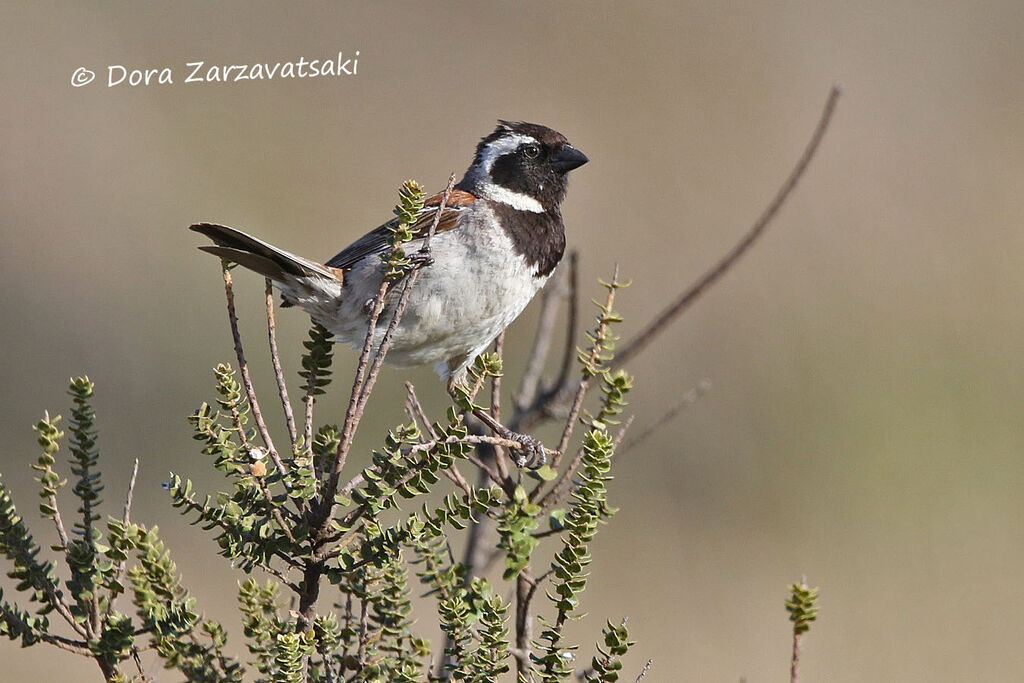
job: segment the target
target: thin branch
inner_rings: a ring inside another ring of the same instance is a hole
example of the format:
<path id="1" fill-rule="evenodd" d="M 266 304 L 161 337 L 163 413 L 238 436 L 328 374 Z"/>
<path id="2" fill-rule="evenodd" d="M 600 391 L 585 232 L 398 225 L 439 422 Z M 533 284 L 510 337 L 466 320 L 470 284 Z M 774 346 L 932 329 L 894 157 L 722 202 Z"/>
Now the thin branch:
<path id="1" fill-rule="evenodd" d="M 551 346 L 554 330 L 559 320 L 560 303 L 565 289 L 567 270 L 564 266 L 557 269 L 555 276 L 544 289 L 541 296 L 541 304 L 536 333 L 514 401 L 517 412 L 523 412 L 536 401 L 539 391 L 540 381 Z"/>
<path id="2" fill-rule="evenodd" d="M 496 375 L 492 377 L 491 396 L 491 415 L 497 423 L 501 423 L 501 399 L 502 375 Z M 499 475 L 503 481 L 509 480 L 509 472 L 506 451 L 502 445 L 491 444 L 494 455 L 494 459 Z M 494 341 L 494 349 L 499 361 L 503 361 L 503 354 L 505 334 L 503 330 Z"/>
<path id="3" fill-rule="evenodd" d="M 454 187 L 456 174 L 452 174 L 435 213 L 434 218 L 420 251 L 426 258 L 416 261 L 405 278 L 401 295 L 392 315 L 389 325 L 375 353 L 373 361 L 364 380 L 353 385 L 353 393 L 325 495 L 321 523 L 326 523 L 332 508 L 340 474 L 353 439 L 355 430 L 360 421 L 367 402 L 410 297 L 411 291 L 421 269 L 429 261 L 429 246 Z M 368 328 L 367 336 L 357 373 L 364 371 L 370 349 L 373 345 L 373 334 L 388 286 L 385 279 L 374 307 L 375 314 L 371 319 L 372 328 Z"/>
<path id="4" fill-rule="evenodd" d="M 794 632 L 792 640 L 791 670 L 790 679 L 791 683 L 798 683 L 800 675 L 800 661 L 802 641 L 802 633 Z"/>
<path id="5" fill-rule="evenodd" d="M 250 470 L 250 474 L 257 483 L 264 497 L 268 509 L 283 532 L 288 536 L 289 540 L 295 543 L 295 539 L 288 524 L 284 520 L 281 509 L 274 504 L 273 497 L 263 477 L 258 475 Z M 231 417 L 243 448 L 250 457 L 256 460 L 252 454 L 257 451 L 263 450 L 250 444 L 241 420 L 241 414 L 234 404 L 230 409 Z M 262 468 L 265 472 L 266 467 Z"/>
<path id="6" fill-rule="evenodd" d="M 560 441 L 552 462 L 551 466 L 556 469 L 567 448 L 577 421 L 590 381 L 590 377 L 584 377 L 578 385 Z M 606 338 L 608 323 L 602 315 L 593 336 L 593 342 L 587 360 L 587 365 L 594 365 L 599 362 Z M 619 284 L 618 278 L 619 270 L 616 263 L 603 310 L 610 311 L 614 305 L 615 293 Z M 563 480 L 571 475 L 575 468 L 573 467 L 563 473 Z"/>
<path id="7" fill-rule="evenodd" d="M 269 346 L 273 368 L 276 380 L 293 452 L 297 444 L 297 434 L 295 420 L 280 359 L 277 343 L 272 281 L 266 277 L 266 304 Z"/>
<path id="8" fill-rule="evenodd" d="M 130 525 L 130 515 L 133 502 L 134 493 L 139 467 L 139 459 L 135 457 L 132 473 L 130 478 L 123 510 L 122 519 L 125 526 Z"/>
<path id="9" fill-rule="evenodd" d="M 533 627 L 530 606 L 538 584 L 531 579 L 529 567 L 524 567 L 520 572 L 517 578 L 516 589 L 516 601 L 515 630 L 516 638 L 515 647 L 519 654 L 516 655 L 517 674 L 526 678 L 531 668 L 531 660 L 530 655 L 532 651 Z"/>
<path id="10" fill-rule="evenodd" d="M 641 683 L 642 679 L 646 676 L 650 669 L 653 663 L 653 659 L 648 659 L 645 665 L 635 680 L 635 683 Z"/>
<path id="11" fill-rule="evenodd" d="M 366 659 L 368 639 L 368 634 L 369 601 L 364 598 L 360 598 L 360 612 L 358 642 L 357 656 L 357 660 L 361 668 L 366 665 Z"/>
<path id="12" fill-rule="evenodd" d="M 132 472 L 129 482 L 122 514 L 122 521 L 125 527 L 130 525 L 130 516 L 133 503 L 134 492 L 139 468 L 139 459 L 135 458 Z M 119 563 L 118 567 L 114 575 L 113 584 L 120 583 L 127 566 L 126 560 Z M 114 613 L 117 595 L 115 595 L 109 600 L 106 612 L 108 616 Z"/>
<path id="13" fill-rule="evenodd" d="M 4 620 L 17 622 L 23 630 L 31 632 L 41 640 L 57 647 L 76 654 L 87 656 L 92 656 L 87 643 L 83 641 L 78 641 L 54 634 L 34 629 L 24 622 L 16 612 L 10 609 L 5 604 L 0 604 L 0 612 L 2 612 Z"/>
<path id="14" fill-rule="evenodd" d="M 413 413 L 414 418 L 423 424 L 422 432 L 428 434 L 435 439 L 439 437 L 434 430 L 432 424 L 415 391 L 414 385 L 410 382 L 406 380 L 405 385 L 407 393 L 407 402 Z"/>
<path id="15" fill-rule="evenodd" d="M 390 281 L 383 280 L 373 303 L 368 320 L 367 331 L 357 364 L 356 372 L 339 442 L 334 455 L 327 487 L 329 494 L 324 496 L 324 504 L 329 509 L 338 477 L 344 466 L 353 436 L 359 403 L 379 318 L 383 310 L 385 297 L 390 287 Z M 324 519 L 330 516 L 328 512 L 323 515 Z"/>
<path id="16" fill-rule="evenodd" d="M 766 209 L 739 242 L 716 264 L 651 321 L 646 327 L 620 349 L 614 362 L 616 367 L 621 367 L 639 353 L 677 317 L 710 287 L 722 277 L 757 240 L 764 232 L 793 191 L 814 157 L 832 119 L 840 93 L 838 86 L 833 86 L 819 120 L 808 144 L 790 174 Z"/>
<path id="17" fill-rule="evenodd" d="M 262 414 L 250 375 L 244 352 L 240 335 L 234 300 L 232 277 L 227 260 L 222 260 L 222 273 L 225 286 L 229 321 L 232 333 L 236 355 L 239 367 L 250 408 L 264 443 L 275 466 L 284 474 L 288 471 L 278 454 Z"/>
<path id="18" fill-rule="evenodd" d="M 464 492 L 468 497 L 472 497 L 473 490 L 471 486 L 462 474 L 454 462 L 450 467 L 442 470 L 442 473 Z"/>
<path id="19" fill-rule="evenodd" d="M 640 445 L 660 429 L 678 416 L 682 411 L 691 406 L 703 397 L 711 388 L 711 380 L 705 379 L 684 394 L 682 398 L 653 423 L 626 443 L 618 453 L 624 453 Z"/>
<path id="20" fill-rule="evenodd" d="M 569 310 L 566 317 L 567 328 L 565 340 L 565 346 L 558 379 L 551 388 L 543 389 L 537 388 L 529 401 L 518 404 L 510 425 L 513 430 L 521 432 L 529 430 L 541 419 L 554 416 L 560 407 L 573 391 L 576 382 L 570 372 L 575 357 L 578 316 L 578 254 L 574 251 L 570 256 L 568 276 L 568 286 L 564 294 L 569 303 Z"/>
<path id="21" fill-rule="evenodd" d="M 354 489 L 365 481 L 365 477 L 362 471 L 357 474 L 351 480 L 339 489 L 338 495 L 347 498 L 349 497 Z"/>
<path id="22" fill-rule="evenodd" d="M 576 355 L 576 338 L 578 322 L 579 291 L 578 280 L 578 252 L 574 250 L 570 255 L 567 323 L 567 330 L 561 367 L 553 389 L 550 393 L 556 396 L 569 390 L 572 382 L 571 372 Z"/>
<path id="23" fill-rule="evenodd" d="M 630 415 L 618 431 L 613 440 L 613 452 L 618 453 L 621 444 L 632 425 L 635 419 L 635 415 Z"/>

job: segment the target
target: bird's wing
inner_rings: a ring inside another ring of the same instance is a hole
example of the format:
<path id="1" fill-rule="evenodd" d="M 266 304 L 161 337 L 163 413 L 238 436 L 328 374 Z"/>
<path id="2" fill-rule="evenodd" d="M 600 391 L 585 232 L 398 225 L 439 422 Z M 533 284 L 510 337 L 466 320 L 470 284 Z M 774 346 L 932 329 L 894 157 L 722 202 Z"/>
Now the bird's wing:
<path id="1" fill-rule="evenodd" d="M 388 239 L 393 228 L 397 225 L 398 219 L 396 218 L 376 228 L 351 244 L 328 261 L 326 265 L 334 268 L 347 269 L 369 256 L 382 253 L 388 249 Z M 441 214 L 436 231 L 440 233 L 456 228 L 463 211 L 477 200 L 476 196 L 468 192 L 455 189 L 451 194 Z M 438 193 L 425 200 L 424 208 L 419 212 L 417 220 L 411 227 L 413 234 L 418 237 L 426 236 L 433 222 L 444 193 Z"/>

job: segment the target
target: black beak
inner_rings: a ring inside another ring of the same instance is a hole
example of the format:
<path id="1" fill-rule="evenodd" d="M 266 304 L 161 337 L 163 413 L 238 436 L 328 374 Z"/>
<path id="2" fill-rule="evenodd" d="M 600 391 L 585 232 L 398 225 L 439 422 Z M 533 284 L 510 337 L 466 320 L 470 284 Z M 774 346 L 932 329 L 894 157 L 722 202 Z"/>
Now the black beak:
<path id="1" fill-rule="evenodd" d="M 582 152 L 567 143 L 551 158 L 551 165 L 560 172 L 566 173 L 583 165 L 589 161 L 589 158 Z"/>

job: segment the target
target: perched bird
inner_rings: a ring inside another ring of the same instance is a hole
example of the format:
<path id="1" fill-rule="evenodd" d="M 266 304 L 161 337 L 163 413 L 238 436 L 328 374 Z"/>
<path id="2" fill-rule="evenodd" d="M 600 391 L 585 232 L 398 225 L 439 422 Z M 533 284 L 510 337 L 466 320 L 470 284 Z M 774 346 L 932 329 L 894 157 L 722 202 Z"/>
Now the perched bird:
<path id="1" fill-rule="evenodd" d="M 567 174 L 589 160 L 560 133 L 539 124 L 501 121 L 495 130 L 479 142 L 472 163 L 447 200 L 430 244 L 429 265 L 421 269 L 385 360 L 397 366 L 432 364 L 451 389 L 464 380 L 470 364 L 524 309 L 559 264 L 566 246 L 560 206 L 567 190 Z M 216 243 L 199 248 L 268 277 L 279 288 L 285 305 L 297 305 L 336 336 L 336 340 L 361 347 L 365 340 L 370 310 L 384 277 L 380 256 L 389 249 L 389 227 L 396 225 L 397 218 L 364 235 L 325 263 L 299 257 L 235 229 L 207 222 L 190 226 Z M 441 193 L 428 198 L 413 227 L 414 238 L 404 249 L 411 255 L 421 247 L 443 199 Z M 500 436 L 513 439 L 543 456 L 543 447 L 532 437 L 513 433 L 490 418 L 479 415 Z M 385 320 L 398 295 L 391 289 L 381 320 Z M 378 325 L 374 341 L 379 346 L 387 326 Z"/>

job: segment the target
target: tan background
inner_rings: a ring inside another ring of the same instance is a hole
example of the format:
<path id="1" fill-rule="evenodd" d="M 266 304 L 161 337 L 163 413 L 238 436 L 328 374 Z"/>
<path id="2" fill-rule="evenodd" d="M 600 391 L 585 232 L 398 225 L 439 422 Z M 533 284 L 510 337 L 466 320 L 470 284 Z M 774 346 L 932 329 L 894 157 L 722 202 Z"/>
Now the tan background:
<path id="1" fill-rule="evenodd" d="M 651 656 L 653 681 L 779 681 L 787 677 L 788 623 L 782 607 L 787 583 L 803 574 L 822 589 L 822 618 L 806 641 L 805 681 L 947 681 L 1024 679 L 1024 539 L 1021 528 L 1024 457 L 1021 287 L 1024 283 L 1024 6 L 1019 2 L 811 2 L 681 3 L 668 2 L 354 3 L 299 8 L 281 3 L 4 4 L 2 18 L 2 177 L 0 469 L 30 521 L 37 519 L 29 464 L 37 454 L 30 426 L 45 407 L 67 414 L 66 377 L 88 372 L 98 383 L 109 512 L 118 510 L 131 457 L 142 458 L 136 518 L 160 525 L 203 609 L 227 622 L 240 648 L 232 572 L 172 510 L 159 486 L 169 469 L 217 485 L 185 424 L 184 415 L 213 393 L 208 368 L 231 354 L 215 265 L 184 227 L 198 218 L 236 224 L 308 256 L 326 257 L 387 216 L 399 183 L 409 176 L 438 189 L 499 117 L 541 121 L 562 131 L 594 160 L 576 173 L 565 209 L 571 245 L 582 251 L 584 284 L 607 275 L 616 260 L 636 284 L 620 298 L 626 336 L 729 247 L 767 202 L 800 152 L 833 81 L 845 89 L 835 124 L 805 180 L 762 244 L 634 365 L 639 427 L 704 377 L 715 383 L 711 393 L 618 467 L 612 498 L 623 510 L 599 536 L 585 606 L 594 616 L 572 633 L 588 651 L 604 618 L 627 615 L 638 644 L 626 663 L 633 673 Z M 318 57 L 360 49 L 358 78 L 183 85 L 185 62 L 238 63 Z M 1 645 L 8 680 L 71 680 L 82 664 L 66 653 Z M 439 384 L 426 371 L 386 373 L 358 454 L 362 458 L 384 426 L 402 419 L 392 398 L 408 375 L 431 402 L 441 396 Z M 101 81 L 107 65 L 175 68 L 175 85 L 108 89 Z M 261 340 L 258 279 L 241 278 L 243 321 L 254 345 Z M 290 377 L 307 321 L 291 312 L 280 317 Z M 528 316 L 514 326 L 510 375 L 531 331 Z M 71 88 L 70 74 L 81 65 L 100 73 L 91 86 Z M 339 416 L 340 392 L 333 393 L 320 415 Z M 354 365 L 353 352 L 337 353 L 339 372 Z"/>

